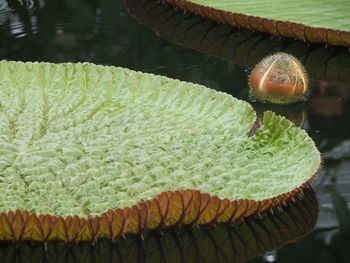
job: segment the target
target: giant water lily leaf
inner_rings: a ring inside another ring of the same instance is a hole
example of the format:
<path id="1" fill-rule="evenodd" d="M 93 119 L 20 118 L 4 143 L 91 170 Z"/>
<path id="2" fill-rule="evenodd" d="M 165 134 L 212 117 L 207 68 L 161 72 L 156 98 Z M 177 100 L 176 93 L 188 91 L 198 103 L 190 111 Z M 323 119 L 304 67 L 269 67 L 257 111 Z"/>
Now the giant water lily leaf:
<path id="1" fill-rule="evenodd" d="M 280 36 L 299 39 L 312 42 L 323 42 L 333 45 L 350 46 L 350 19 L 348 14 L 350 13 L 350 2 L 346 0 L 328 1 L 324 0 L 320 1 L 308 0 L 304 1 L 292 0 L 283 1 L 273 0 L 266 1 L 252 0 L 247 1 L 237 0 L 190 0 L 166 0 L 164 1 L 181 8 L 194 13 L 220 22 L 261 32 L 266 32 Z"/>
<path id="2" fill-rule="evenodd" d="M 46 249 L 40 244 L 29 242 L 22 243 L 19 248 L 12 244 L 0 244 L 0 257 L 3 263 L 10 263 L 19 261 L 23 263 L 60 262 L 104 263 L 111 262 L 182 262 L 186 263 L 199 262 L 213 262 L 222 263 L 231 262 L 238 263 L 271 250 L 279 248 L 287 243 L 292 242 L 308 234 L 317 221 L 318 207 L 315 191 L 306 188 L 304 197 L 294 203 L 288 204 L 282 211 L 276 211 L 273 216 L 270 212 L 264 216 L 251 219 L 244 222 L 238 222 L 232 225 L 224 224 L 213 227 L 197 227 L 167 228 L 160 234 L 154 231 L 146 232 L 143 240 L 135 236 L 128 236 L 124 239 L 120 239 L 113 243 L 109 240 L 101 240 L 92 247 L 91 243 L 86 242 L 76 245 L 68 246 L 61 242 L 53 242 L 48 244 Z"/>
<path id="3" fill-rule="evenodd" d="M 265 113 L 262 126 L 252 137 L 248 135 L 255 121 L 255 113 L 249 104 L 222 93 L 197 85 L 154 75 L 141 73 L 121 68 L 97 66 L 92 64 L 60 64 L 8 62 L 2 61 L 0 68 L 0 240 L 13 240 L 17 242 L 28 239 L 46 242 L 57 239 L 72 242 L 78 240 L 96 240 L 103 237 L 114 239 L 126 233 L 142 233 L 146 230 L 181 224 L 197 224 L 201 225 L 235 221 L 265 212 L 282 205 L 300 194 L 315 174 L 320 164 L 320 155 L 310 137 L 285 119 L 270 112 Z"/>
<path id="4" fill-rule="evenodd" d="M 305 67 L 309 77 L 312 79 L 332 81 L 343 81 L 350 80 L 350 54 L 348 50 L 340 49 L 326 49 L 321 45 L 317 46 L 302 42 L 288 39 L 282 39 L 272 38 L 268 35 L 244 30 L 235 30 L 230 26 L 226 24 L 219 24 L 216 22 L 208 19 L 204 19 L 196 15 L 185 13 L 181 10 L 175 10 L 171 5 L 154 0 L 124 0 L 125 6 L 129 13 L 135 17 L 138 21 L 156 32 L 160 36 L 183 46 L 194 49 L 207 54 L 232 61 L 237 64 L 253 67 L 260 61 L 267 56 L 279 52 L 284 52 L 293 55 L 299 59 Z"/>

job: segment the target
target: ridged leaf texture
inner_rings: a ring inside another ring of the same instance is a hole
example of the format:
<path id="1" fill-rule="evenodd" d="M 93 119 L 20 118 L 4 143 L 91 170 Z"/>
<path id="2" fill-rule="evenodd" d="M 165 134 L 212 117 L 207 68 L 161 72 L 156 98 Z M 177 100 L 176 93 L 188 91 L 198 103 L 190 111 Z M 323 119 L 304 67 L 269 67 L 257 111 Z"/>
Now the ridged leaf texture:
<path id="1" fill-rule="evenodd" d="M 183 224 L 198 224 L 203 225 L 230 222 L 262 213 L 282 205 L 302 192 L 316 172 L 320 164 L 320 156 L 313 142 L 306 133 L 285 119 L 270 112 L 265 113 L 262 126 L 252 137 L 248 135 L 255 121 L 255 113 L 249 104 L 202 86 L 120 68 L 99 66 L 86 63 L 64 64 L 8 62 L 2 61 L 0 67 L 0 239 L 19 242 L 23 240 L 49 241 L 59 239 L 68 242 L 79 240 L 95 241 L 100 238 L 107 237 L 115 240 L 123 234 L 132 233 L 142 234 L 145 230 Z"/>
<path id="2" fill-rule="evenodd" d="M 312 42 L 323 42 L 333 45 L 350 46 L 350 19 L 348 14 L 350 13 L 350 2 L 346 0 L 329 1 L 323 0 L 319 1 L 309 0 L 302 1 L 296 0 L 289 0 L 285 1 L 271 0 L 266 1 L 252 0 L 247 1 L 237 0 L 172 0 L 166 0 L 164 1 L 186 10 L 208 18 L 235 26 L 245 28 L 256 31 L 265 32 L 284 37 L 295 38 Z"/>

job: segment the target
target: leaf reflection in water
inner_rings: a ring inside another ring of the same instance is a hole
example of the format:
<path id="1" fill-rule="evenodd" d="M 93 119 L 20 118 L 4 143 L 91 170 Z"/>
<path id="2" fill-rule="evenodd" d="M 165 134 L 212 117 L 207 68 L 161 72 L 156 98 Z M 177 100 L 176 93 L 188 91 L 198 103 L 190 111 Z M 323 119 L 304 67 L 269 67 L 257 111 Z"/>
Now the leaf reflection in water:
<path id="1" fill-rule="evenodd" d="M 237 262 L 243 262 L 253 257 L 278 248 L 288 243 L 294 243 L 311 231 L 316 223 L 318 215 L 318 204 L 315 193 L 311 187 L 304 191 L 304 196 L 288 204 L 281 210 L 276 210 L 273 214 L 269 213 L 260 218 L 258 217 L 238 222 L 233 225 L 219 225 L 212 227 L 195 227 L 169 228 L 161 232 L 147 232 L 142 239 L 138 236 L 129 236 L 114 243 L 108 240 L 101 240 L 94 246 L 89 243 L 81 243 L 70 246 L 60 242 L 49 243 L 46 249 L 42 244 L 26 242 L 17 247 L 12 244 L 7 243 L 0 245 L 0 257 L 2 263 L 19 262 L 27 263 L 32 262 L 82 262 L 86 263 L 123 262 Z"/>
<path id="2" fill-rule="evenodd" d="M 175 43 L 194 49 L 207 54 L 232 61 L 237 64 L 245 66 L 252 67 L 265 57 L 276 52 L 284 52 L 292 55 L 298 58 L 305 67 L 311 79 L 324 80 L 330 81 L 334 80 L 343 81 L 350 79 L 350 54 L 346 48 L 326 48 L 321 44 L 311 45 L 307 43 L 288 39 L 273 37 L 267 34 L 253 32 L 218 23 L 193 14 L 185 13 L 165 3 L 161 3 L 156 0 L 124 0 L 124 4 L 127 11 L 141 23 L 153 30 L 160 36 Z"/>

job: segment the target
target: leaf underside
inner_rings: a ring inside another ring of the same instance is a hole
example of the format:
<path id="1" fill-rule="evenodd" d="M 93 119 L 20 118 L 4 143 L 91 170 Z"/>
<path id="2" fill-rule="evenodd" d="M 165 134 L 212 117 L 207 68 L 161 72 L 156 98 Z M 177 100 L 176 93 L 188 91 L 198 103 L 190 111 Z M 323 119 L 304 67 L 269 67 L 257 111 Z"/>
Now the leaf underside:
<path id="1" fill-rule="evenodd" d="M 0 240 L 12 240 L 18 242 L 25 240 L 48 241 L 60 239 L 70 243 L 79 240 L 96 240 L 103 237 L 114 239 L 126 233 L 142 233 L 146 230 L 181 224 L 197 224 L 201 225 L 231 222 L 265 212 L 282 205 L 302 192 L 318 169 L 321 155 L 305 132 L 295 127 L 288 121 L 270 112 L 265 113 L 262 127 L 251 137 L 247 137 L 255 121 L 255 114 L 249 104 L 202 86 L 120 68 L 98 66 L 86 63 L 66 64 L 0 62 Z"/>
<path id="2" fill-rule="evenodd" d="M 221 24 L 209 19 L 204 19 L 199 16 L 192 13 L 185 13 L 181 10 L 176 10 L 170 5 L 165 3 L 161 3 L 157 0 L 124 0 L 126 10 L 132 15 L 141 23 L 157 33 L 157 35 L 186 47 L 191 48 L 210 55 L 225 59 L 244 66 L 253 67 L 260 61 L 267 56 L 281 51 L 294 56 L 298 58 L 305 67 L 310 79 L 333 81 L 346 81 L 350 79 L 350 55 L 348 50 L 330 49 L 326 49 L 322 46 L 317 47 L 308 45 L 308 43 L 286 39 L 280 40 L 273 38 L 266 34 L 259 34 L 245 30 L 235 30 L 229 25 L 225 24 Z"/>
<path id="3" fill-rule="evenodd" d="M 5 262 L 16 262 L 17 257 L 22 263 L 43 262 L 72 262 L 72 257 L 74 262 L 116 262 L 204 262 L 244 262 L 248 259 L 275 249 L 304 236 L 314 227 L 318 216 L 318 205 L 315 193 L 311 188 L 304 191 L 304 197 L 284 207 L 283 212 L 275 211 L 274 215 L 268 213 L 261 217 L 253 218 L 244 222 L 240 221 L 232 225 L 222 224 L 215 227 L 196 227 L 168 228 L 163 230 L 161 234 L 155 231 L 145 231 L 142 242 L 138 236 L 130 235 L 113 243 L 109 240 L 100 239 L 98 243 L 92 244 L 84 241 L 78 245 L 68 247 L 62 242 L 50 242 L 46 247 L 39 243 L 27 242 L 22 243 L 18 250 L 15 245 L 0 246 L 0 258 Z"/>
<path id="4" fill-rule="evenodd" d="M 350 2 L 346 0 L 339 0 L 330 2 L 325 0 L 319 1 L 309 0 L 305 1 L 291 0 L 285 1 L 271 0 L 267 1 L 251 0 L 247 1 L 213 0 L 163 0 L 166 2 L 176 6 L 182 9 L 210 19 L 229 24 L 236 27 L 240 27 L 255 31 L 264 32 L 279 36 L 300 39 L 304 41 L 327 43 L 331 45 L 342 46 L 350 46 L 350 18 L 348 14 L 350 13 Z"/>

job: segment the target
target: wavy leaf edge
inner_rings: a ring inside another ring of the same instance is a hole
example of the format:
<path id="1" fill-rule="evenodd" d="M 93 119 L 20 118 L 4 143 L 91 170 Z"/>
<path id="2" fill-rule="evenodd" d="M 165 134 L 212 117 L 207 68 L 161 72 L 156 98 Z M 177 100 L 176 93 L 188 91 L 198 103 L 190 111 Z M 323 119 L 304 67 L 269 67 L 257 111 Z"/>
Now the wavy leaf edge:
<path id="1" fill-rule="evenodd" d="M 232 26 L 260 32 L 269 33 L 276 36 L 297 39 L 314 43 L 324 43 L 336 46 L 350 47 L 350 32 L 346 31 L 327 28 L 314 27 L 299 23 L 254 16 L 222 10 L 208 6 L 198 4 L 187 0 L 162 0 L 162 1 L 186 11 L 193 13 L 202 17 L 207 18 L 222 23 L 228 24 Z"/>
<path id="2" fill-rule="evenodd" d="M 299 187 L 289 192 L 281 194 L 275 197 L 257 201 L 249 199 L 242 199 L 234 200 L 224 199 L 192 189 L 161 192 L 150 200 L 141 200 L 136 204 L 130 207 L 110 209 L 99 216 L 93 216 L 85 218 L 74 215 L 64 217 L 48 214 L 38 214 L 19 209 L 0 213 L 0 240 L 18 243 L 25 241 L 37 241 L 46 243 L 59 240 L 69 243 L 75 243 L 79 241 L 88 241 L 95 243 L 102 238 L 109 238 L 114 242 L 119 238 L 128 234 L 137 234 L 142 236 L 146 230 L 158 230 L 165 227 L 179 226 L 183 224 L 190 225 L 209 226 L 219 224 L 232 224 L 236 222 L 258 216 L 264 216 L 264 213 L 274 213 L 274 209 L 281 209 L 290 202 L 295 202 L 297 198 L 302 198 L 304 190 L 311 188 L 311 181 L 317 176 L 315 175 Z M 173 212 L 181 210 L 179 213 Z"/>
<path id="3" fill-rule="evenodd" d="M 196 189 L 191 189 L 161 192 L 149 200 L 140 200 L 136 205 L 107 210 L 99 215 L 84 217 L 76 215 L 60 216 L 52 214 L 41 214 L 19 209 L 4 212 L 0 212 L 0 240 L 20 243 L 27 240 L 47 243 L 51 241 L 60 240 L 70 243 L 81 241 L 89 241 L 94 243 L 101 238 L 108 238 L 113 241 L 127 234 L 137 234 L 141 235 L 147 230 L 160 229 L 164 227 L 187 225 L 213 225 L 221 223 L 227 223 L 231 224 L 235 222 L 264 214 L 275 210 L 303 195 L 303 190 L 310 187 L 310 182 L 316 175 L 317 168 L 314 174 L 305 182 L 292 190 L 273 197 L 260 200 L 244 199 L 231 200 L 202 192 Z M 268 123 L 275 114 L 271 112 L 265 112 L 263 123 Z M 279 115 L 279 119 L 286 119 Z"/>

